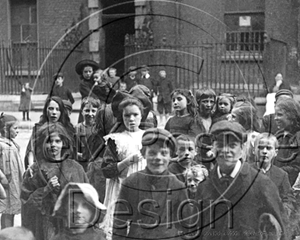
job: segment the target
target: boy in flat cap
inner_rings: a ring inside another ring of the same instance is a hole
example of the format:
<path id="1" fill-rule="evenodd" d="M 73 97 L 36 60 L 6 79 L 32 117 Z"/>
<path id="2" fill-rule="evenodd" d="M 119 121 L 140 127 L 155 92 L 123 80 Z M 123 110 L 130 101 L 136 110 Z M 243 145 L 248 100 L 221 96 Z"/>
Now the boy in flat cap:
<path id="1" fill-rule="evenodd" d="M 222 120 L 213 125 L 210 132 L 214 137 L 214 151 L 216 155 L 216 164 L 208 179 L 199 185 L 195 200 L 202 201 L 203 217 L 203 221 L 198 223 L 199 228 L 202 229 L 201 239 L 214 239 L 218 240 L 223 239 L 237 240 L 246 239 L 261 239 L 262 234 L 271 236 L 273 233 L 272 239 L 285 239 L 285 229 L 282 220 L 283 208 L 277 188 L 271 180 L 253 168 L 247 163 L 241 160 L 243 149 L 243 144 L 246 139 L 246 131 L 239 123 Z M 262 216 L 261 223 L 257 220 Z"/>
<path id="2" fill-rule="evenodd" d="M 142 143 L 143 147 L 142 152 L 147 161 L 147 166 L 144 170 L 134 173 L 123 181 L 115 210 L 114 219 L 113 240 L 120 239 L 182 239 L 182 235 L 188 228 L 185 217 L 190 215 L 190 211 L 189 204 L 185 204 L 188 198 L 186 189 L 184 183 L 180 182 L 173 174 L 169 173 L 168 168 L 169 161 L 176 150 L 176 141 L 172 135 L 166 130 L 154 128 L 150 128 L 145 131 L 142 138 Z"/>

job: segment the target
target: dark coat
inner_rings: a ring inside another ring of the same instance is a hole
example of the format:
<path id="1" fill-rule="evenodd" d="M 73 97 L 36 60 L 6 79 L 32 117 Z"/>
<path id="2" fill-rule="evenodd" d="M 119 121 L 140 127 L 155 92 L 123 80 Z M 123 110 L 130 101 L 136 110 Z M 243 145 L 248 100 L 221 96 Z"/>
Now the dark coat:
<path id="1" fill-rule="evenodd" d="M 262 170 L 261 173 L 267 176 L 274 182 L 277 187 L 279 191 L 279 194 L 283 203 L 289 205 L 290 209 L 294 208 L 293 207 L 293 203 L 295 202 L 295 198 L 293 194 L 293 189 L 292 191 L 291 185 L 289 181 L 288 175 L 285 171 L 281 169 L 276 166 L 272 165 L 270 169 L 265 174 Z M 260 168 L 255 164 L 250 165 L 257 169 Z"/>
<path id="2" fill-rule="evenodd" d="M 168 168 L 169 172 L 170 172 L 175 175 L 178 179 L 179 180 L 184 183 L 185 183 L 185 177 L 184 172 L 187 170 L 184 168 L 175 160 L 176 161 L 171 161 L 169 164 Z"/>
<path id="3" fill-rule="evenodd" d="M 275 114 L 271 113 L 273 114 L 270 114 L 263 116 L 262 120 L 263 130 L 262 132 L 266 132 L 271 133 L 274 135 L 278 130 L 275 120 L 274 121 Z"/>
<path id="4" fill-rule="evenodd" d="M 157 91 L 157 81 L 150 76 L 149 78 L 141 77 L 139 80 L 138 84 L 140 84 L 146 86 L 151 92 L 152 93 L 154 92 L 156 95 Z"/>
<path id="5" fill-rule="evenodd" d="M 208 179 L 199 185 L 196 200 L 203 201 L 203 222 L 198 226 L 203 228 L 202 239 L 218 240 L 225 239 L 234 240 L 259 239 L 258 219 L 262 213 L 269 213 L 275 216 L 283 229 L 285 229 L 282 219 L 283 207 L 277 188 L 271 180 L 253 168 L 248 163 L 243 162 L 240 171 L 228 188 L 222 184 L 217 173 L 217 164 L 212 171 Z M 210 215 L 212 210 L 215 210 L 215 216 Z M 232 224 L 227 220 L 232 219 Z M 214 224 L 213 228 L 210 224 Z"/>
<path id="6" fill-rule="evenodd" d="M 197 124 L 197 122 L 194 117 L 193 117 L 190 115 L 182 117 L 176 116 L 170 117 L 165 126 L 166 131 L 167 130 L 174 135 L 178 135 L 177 136 L 181 134 L 188 135 L 195 138 L 198 134 L 205 132 L 204 128 Z"/>
<path id="7" fill-rule="evenodd" d="M 30 87 L 29 89 L 25 89 L 25 92 L 21 92 L 20 100 L 19 111 L 28 111 L 34 108 L 33 107 L 33 106 L 31 102 L 31 96 L 32 90 Z"/>
<path id="8" fill-rule="evenodd" d="M 59 226 L 59 220 L 51 217 L 55 203 L 59 195 L 59 194 L 52 191 L 47 187 L 47 183 L 52 176 L 57 176 L 62 190 L 69 182 L 88 183 L 88 179 L 82 167 L 76 162 L 70 159 L 67 159 L 62 162 L 58 168 L 52 167 L 54 168 L 45 167 L 41 162 L 32 164 L 32 173 L 30 173 L 29 168 L 25 173 L 21 189 L 22 213 L 22 225 L 32 231 L 36 239 L 48 239 L 54 235 L 54 229 Z M 53 166 L 58 166 L 54 162 Z"/>
<path id="9" fill-rule="evenodd" d="M 124 81 L 126 84 L 126 89 L 128 92 L 132 89 L 131 88 L 135 86 L 140 82 L 138 78 L 137 77 L 136 75 L 134 79 L 129 78 L 131 77 L 130 76 L 126 76 L 124 79 Z"/>
<path id="10" fill-rule="evenodd" d="M 57 96 L 64 100 L 68 100 L 69 101 L 73 104 L 75 101 L 70 90 L 64 86 L 60 86 L 56 85 L 53 88 L 51 97 L 52 96 Z"/>
<path id="11" fill-rule="evenodd" d="M 171 98 L 170 95 L 174 89 L 173 85 L 171 80 L 167 78 L 164 78 L 160 77 L 158 83 L 158 90 L 159 94 L 158 98 L 158 102 L 168 103 L 171 102 Z"/>
<path id="12" fill-rule="evenodd" d="M 280 85 L 278 90 L 285 89 L 287 89 L 291 91 L 291 87 L 290 84 L 285 81 L 283 81 L 281 85 Z M 273 93 L 273 89 L 276 85 L 275 81 L 274 84 L 269 88 L 269 92 L 272 93 Z"/>
<path id="13" fill-rule="evenodd" d="M 183 183 L 178 180 L 174 175 L 166 171 L 158 177 L 154 175 L 147 169 L 132 174 L 127 178 L 123 182 L 118 199 L 119 203 L 129 203 L 127 204 L 116 204 L 114 221 L 113 240 L 122 239 L 181 239 L 178 235 L 178 231 L 184 231 L 183 225 L 178 222 L 178 216 L 177 214 L 180 204 L 188 200 L 187 192 Z M 131 219 L 130 229 L 127 236 L 127 227 L 119 228 L 130 219 Z M 187 217 L 190 213 L 188 207 L 182 211 L 183 217 Z M 130 214 L 121 214 L 128 211 L 127 207 L 129 207 Z M 170 216 L 169 223 L 173 223 L 168 227 L 168 218 Z M 156 222 L 157 218 L 159 218 L 161 222 Z M 167 205 L 168 203 L 172 205 Z"/>

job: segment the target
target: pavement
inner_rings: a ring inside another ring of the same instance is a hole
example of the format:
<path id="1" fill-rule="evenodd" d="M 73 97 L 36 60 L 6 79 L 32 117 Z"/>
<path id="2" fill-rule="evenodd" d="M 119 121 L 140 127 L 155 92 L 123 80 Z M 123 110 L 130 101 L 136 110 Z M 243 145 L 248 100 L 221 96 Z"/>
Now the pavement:
<path id="1" fill-rule="evenodd" d="M 35 123 L 39 122 L 40 117 L 42 114 L 43 107 L 46 99 L 48 95 L 44 94 L 42 95 L 32 95 L 32 97 L 31 97 L 34 108 L 33 110 L 29 112 L 29 118 L 32 120 L 28 121 L 23 121 L 22 119 L 23 117 L 22 113 L 18 109 L 20 101 L 20 96 L 16 95 L 0 95 L 0 112 L 2 112 L 15 116 L 19 121 L 19 128 L 22 129 L 27 129 L 31 130 L 33 127 Z M 76 126 L 78 119 L 78 117 L 80 109 L 81 101 L 81 97 L 80 93 L 73 93 L 73 96 L 75 101 L 73 105 L 73 110 L 70 116 L 71 123 Z"/>

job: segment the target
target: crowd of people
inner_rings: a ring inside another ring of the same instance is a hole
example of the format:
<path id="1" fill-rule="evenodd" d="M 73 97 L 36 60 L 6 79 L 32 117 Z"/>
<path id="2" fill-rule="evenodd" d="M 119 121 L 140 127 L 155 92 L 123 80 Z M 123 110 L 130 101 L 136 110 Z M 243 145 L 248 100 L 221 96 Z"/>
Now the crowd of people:
<path id="1" fill-rule="evenodd" d="M 74 99 L 67 88 L 63 86 L 64 77 L 60 72 L 54 75 L 55 86 L 46 100 L 40 121 L 36 123 L 27 147 L 25 159 L 21 159 L 19 147 L 14 140 L 18 133 L 18 120 L 13 116 L 5 114 L 0 115 L 0 182 L 1 236 L 9 236 L 14 232 L 25 239 L 55 240 L 60 239 L 213 239 L 293 239 L 300 234 L 299 210 L 300 170 L 300 106 L 289 89 L 281 89 L 276 85 L 274 112 L 259 118 L 254 100 L 248 95 L 235 96 L 230 93 L 216 94 L 212 88 L 197 89 L 194 93 L 187 89 L 175 89 L 164 68 L 160 69 L 158 78 L 151 76 L 147 66 L 141 66 L 141 76 L 137 75 L 138 68 L 132 65 L 125 76 L 118 77 L 115 68 L 102 70 L 97 63 L 91 60 L 82 60 L 74 67 L 81 80 L 79 88 L 82 100 L 78 124 L 74 127 L 70 121 Z M 22 213 L 22 227 L 14 228 L 14 215 Z M 158 101 L 157 112 L 153 110 L 153 97 Z"/>

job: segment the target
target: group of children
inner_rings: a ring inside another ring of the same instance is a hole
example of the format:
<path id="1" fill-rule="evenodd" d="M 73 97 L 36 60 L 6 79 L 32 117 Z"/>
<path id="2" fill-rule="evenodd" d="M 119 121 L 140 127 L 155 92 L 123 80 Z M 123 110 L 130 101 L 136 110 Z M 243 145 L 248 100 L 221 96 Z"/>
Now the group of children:
<path id="1" fill-rule="evenodd" d="M 129 92 L 114 87 L 120 80 L 116 78 L 114 70 L 109 74 L 112 79 L 108 80 L 106 71 L 101 70 L 95 62 L 83 59 L 76 67 L 76 71 L 82 78 L 80 88 L 82 96 L 81 113 L 82 119 L 74 128 L 70 122 L 68 108 L 73 101 L 65 90 L 61 90 L 63 79 L 61 74 L 55 74 L 55 87 L 52 92 L 55 96 L 49 96 L 45 104 L 41 121 L 36 125 L 27 151 L 30 160 L 25 165 L 20 158 L 19 149 L 14 140 L 18 133 L 18 121 L 12 116 L 4 114 L 0 116 L 0 147 L 2 159 L 0 167 L 0 190 L 1 228 L 13 227 L 13 217 L 22 211 L 22 225 L 32 231 L 37 239 L 167 239 L 259 239 L 261 235 L 275 236 L 276 239 L 289 239 L 294 232 L 296 227 L 288 221 L 296 222 L 296 203 L 288 173 L 273 164 L 279 148 L 278 140 L 273 134 L 256 132 L 254 117 L 255 113 L 253 103 L 243 97 L 237 98 L 230 94 L 224 93 L 217 96 L 213 90 L 208 88 L 196 90 L 195 95 L 187 89 L 174 89 L 167 81 L 158 88 L 148 89 L 150 76 L 148 71 L 139 83 L 145 83 L 141 88 L 139 84 L 133 84 Z M 151 110 L 151 102 L 154 95 L 159 97 L 158 101 L 163 104 L 159 109 L 168 114 L 173 107 L 173 115 L 167 119 L 165 126 L 157 128 L 157 121 L 153 120 L 156 113 Z M 166 76 L 165 72 L 161 71 L 161 83 Z M 133 75 L 129 74 L 130 79 L 124 82 L 134 81 Z M 169 98 L 167 98 L 167 85 L 169 89 Z"/>

